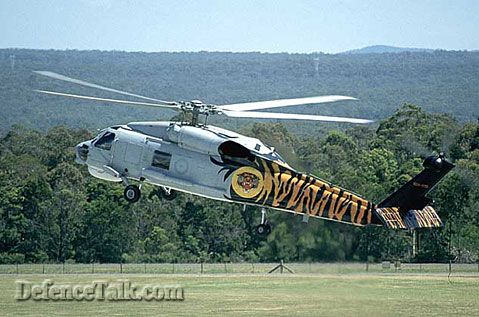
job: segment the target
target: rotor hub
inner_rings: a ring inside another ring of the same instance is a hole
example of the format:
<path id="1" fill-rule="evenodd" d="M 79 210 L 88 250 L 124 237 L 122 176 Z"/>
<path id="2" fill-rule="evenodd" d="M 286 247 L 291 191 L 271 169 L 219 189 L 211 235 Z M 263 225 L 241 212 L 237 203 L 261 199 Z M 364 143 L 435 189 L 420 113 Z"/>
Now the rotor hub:
<path id="1" fill-rule="evenodd" d="M 183 101 L 177 102 L 183 112 L 192 114 L 191 124 L 194 125 L 198 124 L 199 115 L 203 115 L 207 117 L 210 115 L 218 114 L 220 111 L 216 105 L 210 104 L 205 104 L 199 100 L 193 100 L 189 101 Z"/>
<path id="2" fill-rule="evenodd" d="M 205 104 L 198 100 L 193 100 L 191 101 L 180 101 L 179 104 L 181 108 L 181 110 L 187 113 L 191 113 L 194 115 L 210 115 L 219 113 L 219 111 L 215 105 L 211 104 Z"/>

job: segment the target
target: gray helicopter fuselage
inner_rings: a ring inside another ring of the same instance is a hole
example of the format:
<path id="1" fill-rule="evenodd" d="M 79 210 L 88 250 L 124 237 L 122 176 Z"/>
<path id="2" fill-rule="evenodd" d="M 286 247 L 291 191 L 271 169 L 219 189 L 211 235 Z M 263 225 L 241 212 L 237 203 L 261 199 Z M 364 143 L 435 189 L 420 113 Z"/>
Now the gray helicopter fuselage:
<path id="1" fill-rule="evenodd" d="M 170 122 L 134 122 L 126 125 L 110 127 L 102 130 L 96 138 L 77 145 L 77 162 L 87 165 L 91 175 L 104 180 L 116 182 L 125 182 L 129 179 L 136 180 L 218 200 L 229 200 L 231 181 L 227 180 L 225 176 L 227 172 L 223 167 L 213 162 L 222 162 L 226 156 L 234 159 L 235 153 L 243 154 L 247 149 L 251 155 L 259 155 L 263 157 L 284 162 L 274 150 L 257 139 L 244 136 L 231 131 L 211 126 L 195 126 Z M 248 159 L 242 156 L 239 161 Z"/>
<path id="2" fill-rule="evenodd" d="M 139 186 L 128 184 L 128 180 L 135 180 L 163 187 L 165 200 L 171 193 L 171 189 L 213 199 L 272 208 L 298 214 L 362 226 L 383 224 L 396 228 L 421 227 L 437 227 L 442 225 L 435 211 L 427 206 L 428 200 L 422 197 L 416 205 L 418 209 L 408 211 L 407 219 L 397 218 L 402 215 L 388 203 L 378 206 L 354 193 L 311 175 L 301 173 L 291 168 L 274 150 L 257 139 L 244 136 L 234 132 L 210 126 L 196 126 L 167 122 L 140 122 L 103 129 L 95 139 L 77 145 L 77 161 L 86 165 L 93 176 L 110 181 L 126 183 L 124 195 L 129 202 L 137 202 L 141 195 Z M 411 187 L 418 183 L 424 190 L 423 177 L 432 173 L 436 182 L 454 166 L 449 163 L 443 163 L 442 157 L 432 157 L 424 162 L 425 170 L 412 180 Z M 270 229 L 262 216 L 259 232 Z M 395 201 L 403 192 L 392 194 L 390 200 Z M 387 223 L 392 219 L 396 219 L 392 225 Z"/>

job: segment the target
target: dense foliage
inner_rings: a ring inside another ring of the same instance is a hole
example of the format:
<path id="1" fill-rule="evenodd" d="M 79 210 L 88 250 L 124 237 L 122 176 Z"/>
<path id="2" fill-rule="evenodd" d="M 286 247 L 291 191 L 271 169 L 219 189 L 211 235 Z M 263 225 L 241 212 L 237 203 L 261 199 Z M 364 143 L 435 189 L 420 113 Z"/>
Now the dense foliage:
<path id="1" fill-rule="evenodd" d="M 422 157 L 433 152 L 445 151 L 458 166 L 433 190 L 432 196 L 446 226 L 438 230 L 419 230 L 419 252 L 412 258 L 410 232 L 390 231 L 381 227 L 362 228 L 314 219 L 305 224 L 300 216 L 270 210 L 269 216 L 274 226 L 271 235 L 264 240 L 255 236 L 254 229 L 259 220 L 259 210 L 249 207 L 245 211 L 241 205 L 217 202 L 181 193 L 174 201 L 160 200 L 151 186 L 144 186 L 142 199 L 137 204 L 127 204 L 122 197 L 123 186 L 93 179 L 84 166 L 74 164 L 73 145 L 91 137 L 88 131 L 55 126 L 46 133 L 15 126 L 0 139 L 0 262 L 59 262 L 66 261 L 89 262 L 149 261 L 154 262 L 209 261 L 275 261 L 281 259 L 288 261 L 339 261 L 395 259 L 426 261 L 445 261 L 451 258 L 458 261 L 474 261 L 479 253 L 479 123 L 461 124 L 447 115 L 427 113 L 415 105 L 405 105 L 374 129 L 370 127 L 354 127 L 344 131 L 330 131 L 322 137 L 313 136 L 302 138 L 293 135 L 281 124 L 256 124 L 243 128 L 243 133 L 256 136 L 275 146 L 296 167 L 332 181 L 377 202 L 421 170 Z"/>
<path id="2" fill-rule="evenodd" d="M 73 84 L 56 81 L 34 74 L 32 70 L 48 70 L 111 87 L 165 100 L 187 100 L 196 99 L 219 104 L 261 100 L 335 94 L 342 94 L 357 97 L 359 101 L 290 108 L 285 110 L 311 113 L 342 116 L 352 116 L 377 120 L 391 115 L 400 103 L 407 102 L 422 105 L 426 111 L 450 113 L 463 122 L 479 117 L 479 52 L 445 51 L 372 54 L 281 54 L 200 52 L 196 53 L 129 53 L 125 52 L 32 50 L 18 49 L 0 49 L 0 119 L 0 131 L 7 132 L 12 123 L 43 130 L 59 125 L 80 128 L 95 129 L 121 123 L 169 118 L 175 114 L 170 111 L 158 111 L 82 101 L 37 94 L 31 89 L 42 89 L 118 98 L 122 96 L 85 87 L 77 87 Z M 299 126 L 288 121 L 285 126 L 296 134 L 308 135 L 320 127 L 330 129 L 332 124 L 303 123 Z M 243 119 L 220 120 L 213 118 L 215 124 L 237 128 L 249 120 Z"/>

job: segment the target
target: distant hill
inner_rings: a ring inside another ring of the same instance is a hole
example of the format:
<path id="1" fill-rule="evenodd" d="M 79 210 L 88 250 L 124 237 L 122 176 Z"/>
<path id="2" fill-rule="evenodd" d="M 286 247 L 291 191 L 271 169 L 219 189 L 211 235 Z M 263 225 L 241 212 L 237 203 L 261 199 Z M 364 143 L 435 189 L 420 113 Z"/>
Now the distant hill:
<path id="1" fill-rule="evenodd" d="M 408 48 L 391 46 L 383 45 L 374 45 L 372 46 L 368 46 L 363 48 L 351 50 L 339 53 L 340 54 L 359 54 L 382 53 L 392 53 L 413 52 L 431 52 L 435 51 L 433 49 L 415 48 Z"/>
<path id="2" fill-rule="evenodd" d="M 124 98 L 119 95 L 46 78 L 35 74 L 32 70 L 49 70 L 102 85 L 165 100 L 188 100 L 197 99 L 210 103 L 222 104 L 285 98 L 338 94 L 356 97 L 358 101 L 277 109 L 281 111 L 340 116 L 347 116 L 377 120 L 387 117 L 406 102 L 416 104 L 431 112 L 447 112 L 462 121 L 475 120 L 479 115 L 479 52 L 452 51 L 370 54 L 286 54 L 206 52 L 190 53 L 155 53 L 103 51 L 0 49 L 0 133 L 7 131 L 12 124 L 20 124 L 39 129 L 60 125 L 93 129 L 134 121 L 167 120 L 175 115 L 174 111 L 137 108 L 37 94 L 32 89 L 41 89 L 99 96 L 109 98 Z M 292 133 L 307 134 L 339 126 L 329 123 L 300 123 L 293 121 L 287 124 Z M 234 130 L 252 121 L 245 119 L 220 119 L 213 117 L 208 121 Z"/>

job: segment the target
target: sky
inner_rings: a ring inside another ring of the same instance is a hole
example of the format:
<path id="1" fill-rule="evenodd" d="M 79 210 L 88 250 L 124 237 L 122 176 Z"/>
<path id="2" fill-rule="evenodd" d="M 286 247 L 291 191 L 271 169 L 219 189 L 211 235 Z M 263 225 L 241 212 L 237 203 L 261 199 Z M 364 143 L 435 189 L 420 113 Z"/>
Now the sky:
<path id="1" fill-rule="evenodd" d="M 335 53 L 371 45 L 383 45 L 454 50 L 479 50 L 479 0 L 382 0 L 289 0 L 205 0 L 187 1 L 135 0 L 0 0 L 0 48 L 71 49 L 88 49 L 134 51 L 224 51 L 243 52 L 247 51 L 305 53 L 316 52 Z"/>

